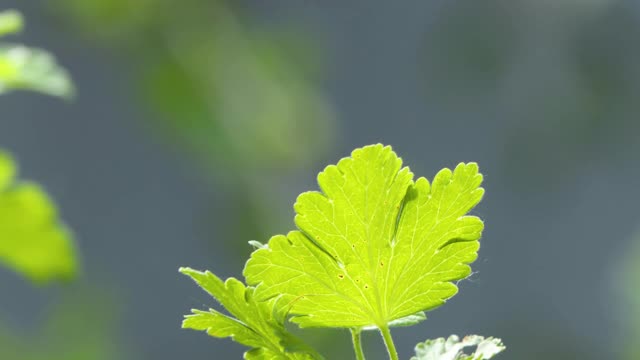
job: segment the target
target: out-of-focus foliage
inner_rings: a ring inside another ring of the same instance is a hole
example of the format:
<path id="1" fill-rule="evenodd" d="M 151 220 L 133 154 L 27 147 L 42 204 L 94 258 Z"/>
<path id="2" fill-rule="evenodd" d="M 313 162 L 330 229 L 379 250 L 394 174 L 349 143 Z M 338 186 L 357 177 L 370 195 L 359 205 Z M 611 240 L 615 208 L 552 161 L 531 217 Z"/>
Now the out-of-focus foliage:
<path id="1" fill-rule="evenodd" d="M 0 359 L 13 360 L 119 360 L 125 359 L 125 349 L 114 339 L 118 334 L 115 327 L 114 316 L 115 309 L 108 296 L 97 296 L 94 288 L 91 296 L 84 291 L 73 290 L 52 308 L 42 327 L 35 332 L 26 334 L 20 334 L 14 329 L 9 330 L 4 324 L 0 324 Z"/>
<path id="2" fill-rule="evenodd" d="M 16 181 L 16 167 L 10 155 L 0 151 L 0 263 L 25 276 L 36 283 L 42 283 L 61 278 L 65 279 L 73 277 L 76 272 L 75 252 L 69 232 L 59 221 L 55 207 L 42 189 L 34 183 Z M 56 96 L 69 97 L 73 92 L 73 87 L 66 71 L 57 65 L 51 55 L 42 50 L 29 48 L 23 46 L 0 43 L 0 94 L 17 89 L 26 89 Z M 0 36 L 20 31 L 23 26 L 22 16 L 15 10 L 0 12 Z"/>
<path id="3" fill-rule="evenodd" d="M 615 273 L 617 291 L 622 298 L 619 314 L 623 326 L 622 331 L 624 341 L 621 346 L 623 355 L 622 359 L 629 360 L 637 360 L 640 356 L 640 343 L 637 342 L 640 337 L 640 232 L 637 232 L 633 239 L 630 250 L 626 252 L 621 264 Z"/>
<path id="4" fill-rule="evenodd" d="M 44 50 L 11 43 L 0 42 L 0 94 L 15 90 L 31 90 L 54 96 L 69 98 L 74 95 L 74 87 L 67 72 L 57 64 L 53 56 Z M 18 12 L 9 10 L 0 13 L 0 36 L 17 32 L 21 30 L 23 21 L 21 16 Z"/>
<path id="5" fill-rule="evenodd" d="M 18 32 L 23 28 L 23 19 L 20 13 L 14 10 L 9 10 L 0 12 L 0 36 L 2 36 Z"/>
<path id="6" fill-rule="evenodd" d="M 286 35 L 265 27 L 246 27 L 241 11 L 235 11 L 223 1 L 195 0 L 179 1 L 169 0 L 147 1 L 109 0 L 65 0 L 56 3 L 56 10 L 68 14 L 83 31 L 126 52 L 127 59 L 139 69 L 139 81 L 146 97 L 160 116 L 153 116 L 170 136 L 201 157 L 206 166 L 220 174 L 219 165 L 240 172 L 264 169 L 294 168 L 310 159 L 326 146 L 331 127 L 332 114 L 316 86 L 313 53 L 303 37 Z"/>
<path id="7" fill-rule="evenodd" d="M 140 31 L 156 19 L 159 14 L 153 11 L 152 5 L 159 5 L 162 1 L 154 0 L 139 0 L 135 1 L 123 0 L 97 0 L 93 1 L 77 0 L 64 0 L 56 2 L 55 7 L 69 13 L 81 28 L 85 30 L 89 30 L 94 34 L 105 40 L 123 37 L 131 38 L 140 35 Z M 175 10 L 180 11 L 177 5 Z"/>
<path id="8" fill-rule="evenodd" d="M 245 240 L 263 238 L 287 220 L 284 209 L 273 209 L 273 193 L 263 189 L 276 189 L 287 175 L 321 156 L 330 143 L 334 123 L 332 110 L 319 88 L 319 63 L 314 44 L 298 28 L 294 31 L 257 22 L 236 2 L 220 0 L 91 0 L 62 0 L 52 3 L 52 10 L 64 18 L 65 23 L 76 29 L 94 44 L 101 44 L 119 51 L 130 67 L 141 96 L 149 106 L 151 127 L 172 145 L 192 156 L 211 178 L 224 184 L 233 204 L 233 218 L 243 219 L 240 227 L 230 223 L 228 231 L 237 234 L 239 227 Z M 247 213 L 256 215 L 248 219 Z"/>
<path id="9" fill-rule="evenodd" d="M 31 90 L 54 96 L 68 98 L 73 95 L 73 87 L 68 75 L 64 69 L 57 65 L 55 59 L 46 51 L 39 49 L 26 47 L 19 45 L 2 45 L 0 48 L 0 94 L 13 90 Z"/>
<path id="10" fill-rule="evenodd" d="M 34 183 L 15 180 L 16 168 L 10 156 L 4 152 L 0 152 L 0 263 L 5 266 L 25 276 L 36 283 L 42 283 L 57 279 L 68 279 L 75 275 L 77 268 L 74 248 L 70 234 L 66 227 L 60 223 L 55 207 L 43 190 Z"/>

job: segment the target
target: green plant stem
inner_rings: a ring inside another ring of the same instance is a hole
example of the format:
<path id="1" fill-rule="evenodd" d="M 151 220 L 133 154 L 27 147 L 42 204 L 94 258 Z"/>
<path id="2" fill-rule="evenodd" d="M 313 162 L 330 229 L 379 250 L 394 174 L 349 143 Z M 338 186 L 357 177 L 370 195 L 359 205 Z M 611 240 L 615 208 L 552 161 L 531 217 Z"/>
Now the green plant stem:
<path id="1" fill-rule="evenodd" d="M 350 330 L 352 335 L 352 339 L 354 351 L 356 356 L 356 360 L 365 360 L 365 358 L 362 347 L 361 336 L 361 329 L 359 328 L 351 328 Z"/>
<path id="2" fill-rule="evenodd" d="M 384 342 L 388 352 L 390 360 L 399 360 L 398 354 L 393 341 L 389 327 L 386 325 L 382 327 L 380 327 L 380 331 L 384 340 Z"/>

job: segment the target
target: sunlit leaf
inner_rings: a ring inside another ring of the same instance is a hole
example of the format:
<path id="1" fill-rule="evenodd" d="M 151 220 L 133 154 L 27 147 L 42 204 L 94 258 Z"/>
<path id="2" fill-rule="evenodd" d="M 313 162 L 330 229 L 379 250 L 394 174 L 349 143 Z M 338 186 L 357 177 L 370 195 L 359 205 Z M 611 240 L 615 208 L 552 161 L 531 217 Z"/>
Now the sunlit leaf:
<path id="1" fill-rule="evenodd" d="M 259 301 L 281 296 L 291 303 L 292 320 L 303 326 L 338 327 L 386 327 L 395 320 L 438 307 L 459 291 L 453 281 L 467 277 L 472 269 L 467 265 L 476 259 L 483 223 L 478 217 L 465 215 L 482 199 L 484 191 L 480 186 L 482 178 L 475 163 L 459 164 L 454 171 L 443 169 L 435 177 L 432 184 L 423 177 L 413 182 L 413 175 L 389 147 L 374 145 L 354 150 L 352 156 L 326 168 L 317 178 L 322 192 L 307 192 L 300 195 L 295 205 L 297 226 L 300 230 L 272 237 L 265 249 L 255 250 L 243 271 L 249 285 L 256 286 L 255 296 Z"/>

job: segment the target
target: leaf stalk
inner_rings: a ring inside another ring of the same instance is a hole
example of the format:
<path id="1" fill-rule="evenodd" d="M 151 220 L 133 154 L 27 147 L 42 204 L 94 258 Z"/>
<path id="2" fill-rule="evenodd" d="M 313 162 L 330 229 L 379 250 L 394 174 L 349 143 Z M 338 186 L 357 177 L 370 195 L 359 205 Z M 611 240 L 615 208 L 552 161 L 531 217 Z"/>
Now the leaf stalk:
<path id="1" fill-rule="evenodd" d="M 389 355 L 390 360 L 399 360 L 399 359 L 395 345 L 392 338 L 390 330 L 388 326 L 389 325 L 385 325 L 379 328 Z"/>
<path id="2" fill-rule="evenodd" d="M 365 357 L 363 351 L 361 339 L 361 328 L 351 328 L 350 330 L 351 332 L 354 351 L 356 356 L 356 360 L 365 360 Z"/>

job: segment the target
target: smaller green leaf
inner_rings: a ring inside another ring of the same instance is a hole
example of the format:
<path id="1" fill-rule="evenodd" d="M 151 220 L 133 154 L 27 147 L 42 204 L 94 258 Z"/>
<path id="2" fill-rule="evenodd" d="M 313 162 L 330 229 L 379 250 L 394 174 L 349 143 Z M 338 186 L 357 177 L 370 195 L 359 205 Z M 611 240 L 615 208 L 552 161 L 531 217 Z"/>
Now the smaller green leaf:
<path id="1" fill-rule="evenodd" d="M 8 92 L 12 90 L 29 90 L 60 97 L 67 98 L 73 97 L 75 90 L 67 71 L 58 65 L 54 57 L 44 50 L 26 47 L 21 45 L 10 45 L 4 44 L 0 46 L 0 94 Z"/>
<path id="2" fill-rule="evenodd" d="M 485 339 L 484 337 L 476 335 L 471 335 L 464 337 L 461 341 L 457 335 L 451 335 L 448 339 L 440 338 L 419 343 L 415 348 L 416 354 L 411 360 L 482 360 L 491 359 L 506 348 L 500 339 L 490 337 Z M 462 352 L 465 347 L 476 347 L 476 351 L 469 355 Z"/>
<path id="3" fill-rule="evenodd" d="M 68 230 L 59 221 L 55 207 L 44 191 L 36 184 L 28 182 L 15 182 L 14 178 L 16 171 L 14 163 L 8 155 L 0 151 L 0 263 L 25 276 L 36 283 L 42 283 L 61 278 L 65 279 L 75 276 L 76 270 L 75 250 Z"/>
<path id="4" fill-rule="evenodd" d="M 23 18 L 21 14 L 17 11 L 13 10 L 8 10 L 0 12 L 0 36 L 16 33 L 22 30 L 23 26 Z"/>
<path id="5" fill-rule="evenodd" d="M 253 295 L 254 288 L 245 286 L 242 282 L 234 278 L 229 278 L 224 282 L 216 276 L 210 272 L 201 272 L 187 268 L 181 268 L 180 272 L 190 277 L 201 287 L 216 299 L 233 317 L 221 313 L 213 309 L 206 311 L 192 310 L 192 314 L 186 316 L 181 327 L 196 330 L 206 331 L 210 336 L 221 338 L 230 337 L 235 341 L 252 348 L 244 354 L 244 358 L 251 360 L 306 360 L 323 359 L 316 352 L 284 329 L 284 322 L 287 311 L 287 305 L 277 299 L 263 302 L 256 301 Z"/>

